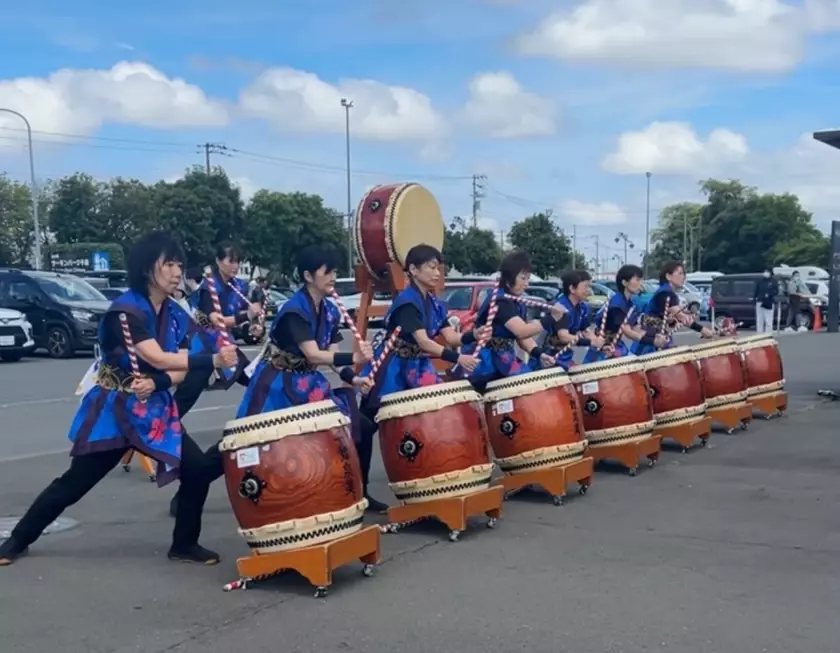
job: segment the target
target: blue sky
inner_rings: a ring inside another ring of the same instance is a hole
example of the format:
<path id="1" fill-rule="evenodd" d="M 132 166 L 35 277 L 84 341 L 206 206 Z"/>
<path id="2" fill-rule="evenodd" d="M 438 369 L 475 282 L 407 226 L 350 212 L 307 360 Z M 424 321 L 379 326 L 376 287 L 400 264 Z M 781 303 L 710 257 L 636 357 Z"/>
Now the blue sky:
<path id="1" fill-rule="evenodd" d="M 643 250 L 645 226 L 645 171 L 652 171 L 652 219 L 668 203 L 697 197 L 697 180 L 710 176 L 740 178 L 765 190 L 798 192 L 822 229 L 838 214 L 840 153 L 809 140 L 810 131 L 837 126 L 840 4 L 837 0 L 672 0 L 666 4 L 649 0 L 426 0 L 288 1 L 283 8 L 258 0 L 229 3 L 155 0 L 104 13 L 102 3 L 35 0 L 5 13 L 0 28 L 0 106 L 25 112 L 36 133 L 37 174 L 43 179 L 82 170 L 101 178 L 120 175 L 152 180 L 177 176 L 187 165 L 204 162 L 197 143 L 224 142 L 233 155 L 215 158 L 248 193 L 260 187 L 317 192 L 339 210 L 345 207 L 343 96 L 351 97 L 353 200 L 372 184 L 409 180 L 426 184 L 438 198 L 445 217 L 470 214 L 471 174 L 488 175 L 480 222 L 498 232 L 535 210 L 551 208 L 564 230 L 578 224 L 579 247 L 594 257 L 594 236 L 599 236 L 601 258 L 624 254 L 613 239 L 623 231 Z M 19 123 L 0 114 L 0 169 L 25 180 L 28 170 Z"/>

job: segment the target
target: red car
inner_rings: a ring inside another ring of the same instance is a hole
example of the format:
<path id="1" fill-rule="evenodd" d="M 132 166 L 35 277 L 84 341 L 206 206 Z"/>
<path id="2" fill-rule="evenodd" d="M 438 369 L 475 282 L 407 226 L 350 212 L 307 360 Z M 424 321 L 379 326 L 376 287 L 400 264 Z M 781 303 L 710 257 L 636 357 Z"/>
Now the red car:
<path id="1" fill-rule="evenodd" d="M 473 328 L 477 312 L 494 286 L 494 281 L 446 282 L 438 297 L 447 303 L 450 320 L 456 330 L 466 332 Z"/>

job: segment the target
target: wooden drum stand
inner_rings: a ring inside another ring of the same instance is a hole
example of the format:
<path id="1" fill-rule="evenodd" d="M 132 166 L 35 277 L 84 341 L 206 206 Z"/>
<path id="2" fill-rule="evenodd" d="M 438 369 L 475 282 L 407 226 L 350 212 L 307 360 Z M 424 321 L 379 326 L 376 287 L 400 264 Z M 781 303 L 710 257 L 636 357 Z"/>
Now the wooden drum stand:
<path id="1" fill-rule="evenodd" d="M 775 417 L 780 416 L 787 411 L 788 405 L 788 397 L 785 391 L 782 390 L 774 392 L 755 396 L 748 396 L 747 402 L 751 405 L 752 409 L 758 411 L 763 414 L 765 419 L 769 420 Z"/>
<path id="2" fill-rule="evenodd" d="M 733 434 L 736 428 L 746 430 L 753 417 L 752 413 L 753 409 L 753 405 L 747 400 L 739 404 L 710 408 L 707 411 L 707 417 L 714 422 L 723 426 L 727 434 Z"/>
<path id="3" fill-rule="evenodd" d="M 555 506 L 563 505 L 567 492 L 568 486 L 572 483 L 579 483 L 578 493 L 582 496 L 586 494 L 591 483 L 594 469 L 594 461 L 592 457 L 586 456 L 576 461 L 568 464 L 521 473 L 506 473 L 495 482 L 505 490 L 505 499 L 510 498 L 521 492 L 537 487 L 541 488 L 550 495 Z"/>
<path id="4" fill-rule="evenodd" d="M 630 476 L 637 476 L 640 459 L 647 459 L 647 467 L 654 467 L 660 457 L 662 436 L 655 433 L 643 439 L 614 444 L 588 446 L 583 455 L 593 457 L 595 462 L 607 459 L 614 459 L 626 467 Z"/>
<path id="5" fill-rule="evenodd" d="M 689 449 L 694 446 L 699 437 L 701 447 L 707 446 L 711 433 L 711 426 L 712 420 L 708 415 L 690 420 L 671 425 L 665 424 L 655 427 L 653 434 L 676 441 L 682 448 L 682 453 L 687 453 Z"/>
<path id="6" fill-rule="evenodd" d="M 149 458 L 133 449 L 129 449 L 123 456 L 120 462 L 125 472 L 129 472 L 131 468 L 130 464 L 135 455 L 138 457 L 141 466 L 148 475 L 151 482 L 156 482 L 156 474 L 154 464 Z"/>

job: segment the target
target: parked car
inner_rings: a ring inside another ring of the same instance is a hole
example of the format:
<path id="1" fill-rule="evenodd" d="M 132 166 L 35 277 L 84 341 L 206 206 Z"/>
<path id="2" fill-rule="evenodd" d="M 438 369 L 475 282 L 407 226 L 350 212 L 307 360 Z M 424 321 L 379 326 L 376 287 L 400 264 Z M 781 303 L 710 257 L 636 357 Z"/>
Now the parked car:
<path id="1" fill-rule="evenodd" d="M 0 268 L 0 307 L 19 311 L 24 314 L 31 325 L 37 349 L 45 349 L 52 358 L 68 358 L 78 351 L 93 349 L 96 343 L 99 321 L 110 306 L 110 301 L 99 291 L 79 277 L 67 274 L 4 268 Z"/>
<path id="2" fill-rule="evenodd" d="M 109 301 L 113 301 L 128 290 L 127 288 L 118 288 L 108 287 L 106 288 L 97 288 L 102 295 L 106 297 Z"/>
<path id="3" fill-rule="evenodd" d="M 290 297 L 286 294 L 273 288 L 270 288 L 267 293 L 266 308 L 266 321 L 269 322 L 274 318 L 282 306 Z"/>
<path id="4" fill-rule="evenodd" d="M 632 300 L 637 314 L 643 312 L 655 291 L 655 287 L 653 290 L 647 282 L 643 282 L 641 292 L 633 296 Z M 597 283 L 602 286 L 607 288 L 611 292 L 617 292 L 617 287 L 615 280 L 605 279 L 599 279 Z"/>
<path id="5" fill-rule="evenodd" d="M 762 278 L 761 272 L 724 275 L 717 277 L 712 281 L 712 290 L 711 301 L 714 308 L 715 326 L 720 327 L 723 317 L 730 317 L 736 322 L 740 322 L 749 327 L 754 327 L 756 322 L 754 295 L 757 282 Z M 814 310 L 825 310 L 825 304 L 819 297 L 811 296 L 807 302 L 803 302 L 799 314 L 796 318 L 796 327 L 810 329 L 814 323 Z M 788 298 L 783 293 L 776 297 L 781 307 L 781 315 L 784 322 L 787 314 Z"/>
<path id="6" fill-rule="evenodd" d="M 439 296 L 447 305 L 451 325 L 459 331 L 468 331 L 474 328 L 477 312 L 495 285 L 495 281 L 466 282 L 459 281 L 455 282 L 446 282 Z M 527 319 L 534 319 L 541 315 L 540 308 L 528 307 Z M 545 301 L 543 297 L 534 295 L 530 286 L 524 296 L 537 300 Z"/>
<path id="7" fill-rule="evenodd" d="M 361 293 L 357 291 L 354 278 L 340 278 L 336 280 L 334 288 L 339 296 L 343 305 L 347 310 L 351 318 L 355 321 L 357 312 L 361 304 Z M 389 295 L 382 293 L 376 293 L 370 305 L 387 308 L 391 303 Z M 382 317 L 373 317 L 368 320 L 374 326 L 381 323 Z"/>
<path id="8" fill-rule="evenodd" d="M 33 336 L 33 330 L 31 325 L 24 314 L 18 311 L 4 308 L 0 308 L 0 360 L 7 362 L 17 362 L 24 356 L 32 353 L 36 346 Z"/>

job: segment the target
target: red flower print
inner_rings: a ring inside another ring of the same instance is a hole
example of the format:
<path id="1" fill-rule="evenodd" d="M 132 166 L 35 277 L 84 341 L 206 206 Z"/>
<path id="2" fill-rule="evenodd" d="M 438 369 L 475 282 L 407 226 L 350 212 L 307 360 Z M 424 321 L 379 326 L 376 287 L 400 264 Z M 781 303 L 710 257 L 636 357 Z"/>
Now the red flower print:
<path id="1" fill-rule="evenodd" d="M 179 420 L 176 419 L 170 423 L 169 427 L 173 433 L 178 434 L 180 434 L 182 430 L 182 426 Z"/>
<path id="2" fill-rule="evenodd" d="M 225 340 L 224 339 L 221 335 L 217 335 L 216 339 L 215 340 L 215 347 L 217 351 L 222 348 L 225 344 Z"/>
<path id="3" fill-rule="evenodd" d="M 147 414 L 147 408 L 146 404 L 136 399 L 131 410 L 132 414 L 139 418 L 144 418 Z"/>
<path id="4" fill-rule="evenodd" d="M 419 386 L 424 386 L 433 385 L 437 384 L 439 380 L 437 374 L 429 371 L 424 371 L 419 377 L 417 382 Z"/>
<path id="5" fill-rule="evenodd" d="M 307 398 L 309 402 L 314 402 L 323 400 L 325 398 L 326 394 L 322 388 L 316 386 L 309 392 Z"/>
<path id="6" fill-rule="evenodd" d="M 162 440 L 164 435 L 165 429 L 164 423 L 162 419 L 158 418 L 154 418 L 151 423 L 149 433 L 149 440 L 153 442 L 158 442 Z"/>
<path id="7" fill-rule="evenodd" d="M 304 377 L 300 377 L 296 382 L 296 389 L 302 392 L 306 390 L 309 384 L 308 378 Z"/>

